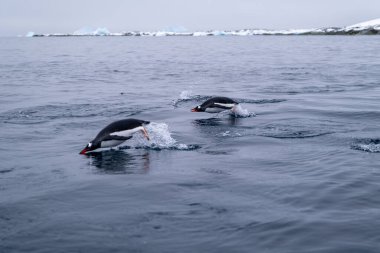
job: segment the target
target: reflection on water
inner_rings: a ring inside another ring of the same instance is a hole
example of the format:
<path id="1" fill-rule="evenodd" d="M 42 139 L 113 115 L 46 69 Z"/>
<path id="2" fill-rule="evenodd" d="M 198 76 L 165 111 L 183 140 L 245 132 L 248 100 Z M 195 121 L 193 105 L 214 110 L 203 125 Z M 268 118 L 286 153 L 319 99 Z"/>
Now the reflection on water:
<path id="1" fill-rule="evenodd" d="M 149 172 L 150 166 L 149 152 L 147 151 L 140 152 L 139 154 L 132 154 L 119 150 L 109 150 L 101 152 L 92 152 L 87 155 L 90 160 L 89 165 L 96 167 L 96 170 L 101 173 L 112 174 L 144 174 Z"/>
<path id="2" fill-rule="evenodd" d="M 242 119 L 229 115 L 225 118 L 214 118 L 216 117 L 205 119 L 197 119 L 193 121 L 193 124 L 197 126 L 234 126 Z"/>
<path id="3" fill-rule="evenodd" d="M 192 123 L 199 132 L 207 139 L 211 138 L 219 142 L 226 138 L 242 136 L 238 131 L 238 126 L 243 119 L 227 115 L 230 117 L 220 118 L 197 119 L 192 121 Z"/>

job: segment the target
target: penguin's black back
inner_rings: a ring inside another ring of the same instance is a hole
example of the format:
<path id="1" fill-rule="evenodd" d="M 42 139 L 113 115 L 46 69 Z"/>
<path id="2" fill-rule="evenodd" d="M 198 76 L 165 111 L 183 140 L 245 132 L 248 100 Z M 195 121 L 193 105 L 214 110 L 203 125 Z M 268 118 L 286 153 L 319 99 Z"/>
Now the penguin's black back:
<path id="1" fill-rule="evenodd" d="M 148 121 L 141 120 L 135 119 L 125 119 L 117 121 L 116 121 L 110 124 L 101 130 L 95 138 L 96 139 L 102 138 L 114 132 L 117 132 L 126 130 L 133 129 L 140 126 L 151 123 Z"/>
<path id="2" fill-rule="evenodd" d="M 207 107 L 215 103 L 228 104 L 237 104 L 239 103 L 227 97 L 214 97 L 207 100 L 202 104 L 201 103 L 201 107 Z"/>

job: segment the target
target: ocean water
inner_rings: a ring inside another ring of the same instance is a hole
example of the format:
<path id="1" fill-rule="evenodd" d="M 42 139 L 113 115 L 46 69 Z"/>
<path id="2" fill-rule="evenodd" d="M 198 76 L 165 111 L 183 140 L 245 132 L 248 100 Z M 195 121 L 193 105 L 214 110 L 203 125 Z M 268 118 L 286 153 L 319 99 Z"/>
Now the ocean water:
<path id="1" fill-rule="evenodd" d="M 0 38 L 0 252 L 277 252 L 380 252 L 380 45 L 378 36 L 279 36 L 221 37 L 130 37 Z M 77 154 L 107 124 L 123 118 L 136 118 L 152 121 L 147 129 L 153 141 L 148 142 L 139 134 L 116 149 L 99 151 L 86 156 Z M 216 95 L 230 97 L 240 102 L 240 115 L 192 113 L 191 108 Z"/>

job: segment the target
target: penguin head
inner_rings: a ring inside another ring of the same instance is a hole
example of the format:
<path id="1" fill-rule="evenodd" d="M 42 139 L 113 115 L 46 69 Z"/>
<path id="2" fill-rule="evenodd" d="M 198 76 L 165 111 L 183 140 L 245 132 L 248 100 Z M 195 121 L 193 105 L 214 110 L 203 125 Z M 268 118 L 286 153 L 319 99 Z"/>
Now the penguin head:
<path id="1" fill-rule="evenodd" d="M 199 105 L 190 110 L 193 112 L 204 112 L 205 110 L 205 108 L 203 108 Z"/>
<path id="2" fill-rule="evenodd" d="M 100 148 L 100 142 L 96 142 L 92 141 L 93 142 L 89 142 L 86 146 L 79 154 L 83 154 L 83 155 L 90 151 Z"/>

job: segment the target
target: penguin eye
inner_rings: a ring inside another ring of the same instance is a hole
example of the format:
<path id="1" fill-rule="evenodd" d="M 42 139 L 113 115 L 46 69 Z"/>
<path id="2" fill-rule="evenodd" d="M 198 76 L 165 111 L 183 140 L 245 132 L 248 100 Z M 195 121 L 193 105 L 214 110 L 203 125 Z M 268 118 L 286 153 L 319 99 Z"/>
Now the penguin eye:
<path id="1" fill-rule="evenodd" d="M 91 141 L 89 144 L 88 142 L 88 146 L 90 149 L 92 145 Z"/>
<path id="2" fill-rule="evenodd" d="M 196 107 L 199 109 L 202 107 L 198 106 Z"/>

